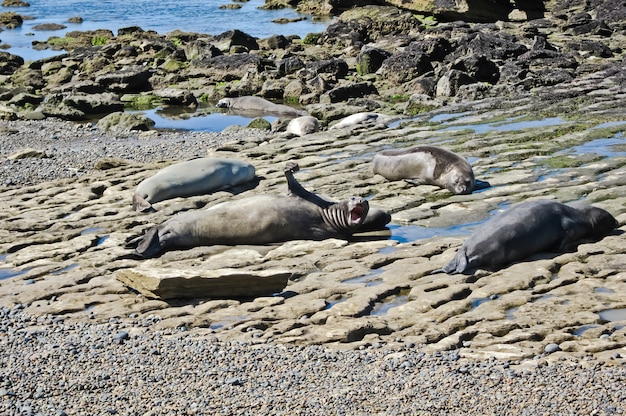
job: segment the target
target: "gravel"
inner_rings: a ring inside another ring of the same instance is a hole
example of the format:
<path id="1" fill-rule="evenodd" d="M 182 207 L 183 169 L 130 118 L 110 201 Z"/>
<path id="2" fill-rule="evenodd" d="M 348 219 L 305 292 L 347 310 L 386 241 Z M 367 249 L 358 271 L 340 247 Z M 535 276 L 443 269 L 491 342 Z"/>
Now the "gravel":
<path id="1" fill-rule="evenodd" d="M 286 415 L 456 414 L 475 415 L 499 414 L 532 415 L 624 414 L 626 369 L 583 358 L 550 365 L 540 365 L 527 369 L 515 363 L 494 360 L 470 361 L 460 359 L 457 351 L 425 353 L 409 343 L 400 348 L 374 347 L 348 351 L 320 346 L 255 345 L 239 342 L 224 342 L 180 329 L 165 331 L 153 330 L 157 317 L 124 321 L 116 319 L 104 324 L 70 323 L 53 316 L 30 317 L 17 307 L 0 309 L 0 350 L 2 365 L 0 372 L 0 413 L 7 415 L 226 415 L 261 414 Z"/>
<path id="2" fill-rule="evenodd" d="M 121 159 L 143 163 L 171 160 L 182 160 L 205 156 L 208 149 L 212 149 L 234 141 L 261 141 L 268 134 L 261 130 L 232 128 L 222 132 L 162 131 L 115 133 L 99 131 L 92 123 L 76 123 L 47 119 L 43 121 L 17 121 L 3 122 L 0 126 L 0 186 L 10 187 L 31 185 L 55 179 L 77 177 L 93 170 L 97 162 L 105 158 Z M 44 154 L 42 157 L 32 157 L 17 159 L 10 157 L 26 149 L 33 149 Z"/>

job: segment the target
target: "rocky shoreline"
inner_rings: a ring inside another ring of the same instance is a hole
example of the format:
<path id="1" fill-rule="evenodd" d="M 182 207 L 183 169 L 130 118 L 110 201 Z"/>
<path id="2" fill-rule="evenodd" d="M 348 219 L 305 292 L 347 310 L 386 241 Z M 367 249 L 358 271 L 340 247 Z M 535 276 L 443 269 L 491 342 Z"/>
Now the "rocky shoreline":
<path id="1" fill-rule="evenodd" d="M 26 120 L 21 109 L 0 125 L 0 340 L 3 367 L 0 371 L 0 409 L 7 414 L 325 414 L 623 414 L 626 344 L 626 247 L 623 234 L 626 221 L 626 113 L 626 86 L 622 55 L 623 33 L 614 25 L 607 59 L 589 53 L 571 69 L 543 71 L 553 55 L 543 48 L 528 65 L 525 78 L 488 84 L 472 82 L 452 96 L 419 94 L 401 103 L 364 97 L 306 106 L 322 120 L 322 131 L 294 138 L 275 131 L 233 127 L 221 133 L 101 130 L 89 121 Z M 298 179 L 308 190 L 337 199 L 356 194 L 393 214 L 388 237 L 366 241 L 297 241 L 271 246 L 204 247 L 170 252 L 156 259 L 138 260 L 124 244 L 174 214 L 260 193 L 286 193 L 282 167 L 291 160 L 299 163 Z M 536 199 L 583 200 L 612 212 L 621 227 L 600 241 L 581 244 L 575 252 L 561 254 L 545 253 L 494 272 L 450 276 L 430 273 L 449 261 L 468 234 L 491 215 L 521 201 Z M 215 272 L 232 268 L 253 271 L 287 269 L 293 274 L 283 292 L 254 299 L 180 299 L 167 301 L 145 297 L 118 280 L 121 270 L 204 270 Z M 172 162 L 206 155 L 239 158 L 254 164 L 260 181 L 254 188 L 161 202 L 151 214 L 133 212 L 130 205 L 133 189 L 143 179 Z M 419 144 L 443 146 L 469 159 L 478 178 L 489 182 L 491 187 L 469 195 L 454 195 L 436 187 L 387 181 L 371 172 L 371 159 L 378 150 Z M 385 128 L 325 129 L 327 125 L 347 114 L 363 110 L 387 112 L 402 119 Z M 434 87 L 453 69 L 442 62 L 439 70 L 418 80 Z M 477 39 L 490 36 L 491 26 L 472 27 Z M 547 43 L 560 45 L 561 33 L 549 34 Z"/>

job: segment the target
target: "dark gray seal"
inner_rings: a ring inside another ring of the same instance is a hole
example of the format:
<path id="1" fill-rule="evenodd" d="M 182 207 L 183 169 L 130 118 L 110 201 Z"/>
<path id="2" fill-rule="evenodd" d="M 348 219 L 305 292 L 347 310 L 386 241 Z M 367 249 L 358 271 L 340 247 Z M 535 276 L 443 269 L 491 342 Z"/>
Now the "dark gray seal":
<path id="1" fill-rule="evenodd" d="M 464 273 L 480 268 L 494 269 L 526 258 L 540 252 L 564 252 L 575 249 L 580 242 L 586 239 L 598 239 L 608 234 L 618 226 L 616 219 L 608 212 L 600 208 L 586 205 L 574 206 L 548 200 L 537 200 L 522 203 L 490 219 L 468 238 L 449 263 L 437 272 L 442 271 L 449 274 Z"/>
<path id="2" fill-rule="evenodd" d="M 306 115 L 305 111 L 298 110 L 287 105 L 281 104 L 277 104 L 263 98 L 254 96 L 244 96 L 240 97 L 222 98 L 217 102 L 216 106 L 220 108 L 225 108 L 233 110 L 239 110 L 249 112 L 257 112 L 271 114 L 293 116 L 299 116 Z"/>
<path id="3" fill-rule="evenodd" d="M 239 160 L 223 158 L 208 157 L 195 159 L 174 164 L 162 169 L 152 176 L 139 183 L 133 196 L 132 203 L 133 210 L 145 212 L 154 210 L 151 204 L 177 197 L 185 197 L 205 194 L 222 190 L 251 181 L 255 176 L 255 168 L 250 164 Z"/>
<path id="4" fill-rule="evenodd" d="M 474 190 L 488 187 L 490 183 L 476 180 L 470 163 L 462 157 L 448 150 L 433 146 L 418 146 L 405 149 L 392 149 L 381 151 L 374 156 L 373 163 L 373 171 L 391 181 L 404 180 L 415 185 L 427 184 L 441 187 L 448 190 L 454 194 L 469 194 Z"/>
<path id="5" fill-rule="evenodd" d="M 349 240 L 354 233 L 368 231 L 378 227 L 382 228 L 390 219 L 390 214 L 380 210 L 375 210 L 373 216 L 368 216 L 369 206 L 367 200 L 355 196 L 340 202 L 330 202 L 304 189 L 293 177 L 293 172 L 298 169 L 298 165 L 289 163 L 284 170 L 288 183 L 290 194 L 285 196 L 271 195 L 259 195 L 219 204 L 204 210 L 188 211 L 174 216 L 163 223 L 150 229 L 142 236 L 128 243 L 130 247 L 135 246 L 136 253 L 144 257 L 155 257 L 167 250 L 209 245 L 266 244 L 302 239 L 309 240 L 321 240 L 329 238 L 339 238 Z"/>

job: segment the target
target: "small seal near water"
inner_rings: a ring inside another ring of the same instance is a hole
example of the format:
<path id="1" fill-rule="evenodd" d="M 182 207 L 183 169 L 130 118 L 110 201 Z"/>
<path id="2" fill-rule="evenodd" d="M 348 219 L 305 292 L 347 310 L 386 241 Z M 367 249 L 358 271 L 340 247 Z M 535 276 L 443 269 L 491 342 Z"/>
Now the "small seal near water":
<path id="1" fill-rule="evenodd" d="M 319 131 L 319 123 L 316 117 L 306 115 L 308 116 L 302 116 L 292 119 L 288 124 L 286 128 L 286 133 L 292 134 L 300 137 L 309 134 Z"/>
<path id="2" fill-rule="evenodd" d="M 289 163 L 284 170 L 290 191 L 290 195 L 258 195 L 218 204 L 207 209 L 181 213 L 150 229 L 144 235 L 130 241 L 126 246 L 135 248 L 136 253 L 143 257 L 156 257 L 166 250 L 187 248 L 210 245 L 264 244 L 296 240 L 321 240 L 329 238 L 337 238 L 349 240 L 354 233 L 371 230 L 376 227 L 384 227 L 383 222 L 390 220 L 390 215 L 382 210 L 376 210 L 375 215 L 368 220 L 369 203 L 365 199 L 355 196 L 340 202 L 328 201 L 304 189 L 292 175 L 298 168 L 297 164 Z"/>
<path id="3" fill-rule="evenodd" d="M 441 187 L 448 190 L 454 194 L 470 194 L 473 190 L 489 187 L 489 183 L 476 180 L 470 163 L 462 157 L 448 150 L 433 146 L 417 146 L 405 149 L 391 149 L 382 151 L 376 154 L 373 159 L 373 171 L 391 181 L 404 180 L 415 185 L 427 184 Z"/>
<path id="4" fill-rule="evenodd" d="M 365 127 L 374 125 L 378 125 L 386 127 L 393 119 L 392 117 L 382 114 L 371 112 L 359 112 L 346 117 L 329 127 L 329 129 L 341 129 L 348 128 L 350 129 L 358 127 Z"/>
<path id="5" fill-rule="evenodd" d="M 269 114 L 292 116 L 296 117 L 299 116 L 306 115 L 306 111 L 298 110 L 285 104 L 277 104 L 263 98 L 254 96 L 244 96 L 240 97 L 222 98 L 217 102 L 216 106 L 220 108 L 226 108 L 232 110 L 237 110 L 251 112 L 257 112 Z"/>
<path id="6" fill-rule="evenodd" d="M 251 181 L 255 176 L 255 168 L 250 164 L 239 160 L 223 158 L 208 157 L 195 159 L 174 164 L 162 169 L 152 176 L 139 183 L 133 196 L 132 203 L 133 210 L 145 212 L 154 211 L 152 204 L 172 198 L 201 195 L 222 190 Z"/>
<path id="7" fill-rule="evenodd" d="M 450 262 L 441 269 L 433 272 L 444 272 L 450 274 L 467 273 L 482 267 L 492 269 L 510 264 L 540 252 L 555 252 L 559 253 L 574 250 L 578 244 L 586 239 L 594 240 L 599 239 L 612 232 L 618 225 L 616 219 L 608 212 L 600 208 L 587 205 L 575 206 L 549 200 L 536 200 L 519 204 L 489 220 L 468 238 Z"/>

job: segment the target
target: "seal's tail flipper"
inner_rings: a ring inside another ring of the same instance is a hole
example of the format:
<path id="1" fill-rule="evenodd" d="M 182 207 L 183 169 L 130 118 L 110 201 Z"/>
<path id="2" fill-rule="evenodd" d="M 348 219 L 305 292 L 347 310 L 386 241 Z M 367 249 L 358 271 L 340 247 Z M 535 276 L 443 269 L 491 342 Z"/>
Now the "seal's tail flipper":
<path id="1" fill-rule="evenodd" d="M 132 208 L 134 211 L 145 212 L 154 212 L 156 211 L 153 207 L 150 202 L 149 202 L 145 199 L 137 194 L 133 194 L 132 204 Z"/>
<path id="2" fill-rule="evenodd" d="M 457 252 L 454 258 L 447 264 L 439 270 L 448 274 L 456 274 L 465 272 L 468 267 L 468 260 L 465 251 L 462 246 Z"/>
<path id="3" fill-rule="evenodd" d="M 135 248 L 135 252 L 139 255 L 145 258 L 149 258 L 154 257 L 160 254 L 163 250 L 159 234 L 159 226 L 149 229 L 143 236 L 136 239 L 137 244 Z"/>
<path id="4" fill-rule="evenodd" d="M 408 179 L 405 179 L 405 183 L 406 182 L 412 185 L 417 186 L 422 185 L 426 183 L 424 180 L 417 178 L 412 178 Z"/>
<path id="5" fill-rule="evenodd" d="M 475 182 L 475 184 L 473 190 L 480 190 L 488 188 L 491 186 L 489 182 L 476 179 Z"/>

